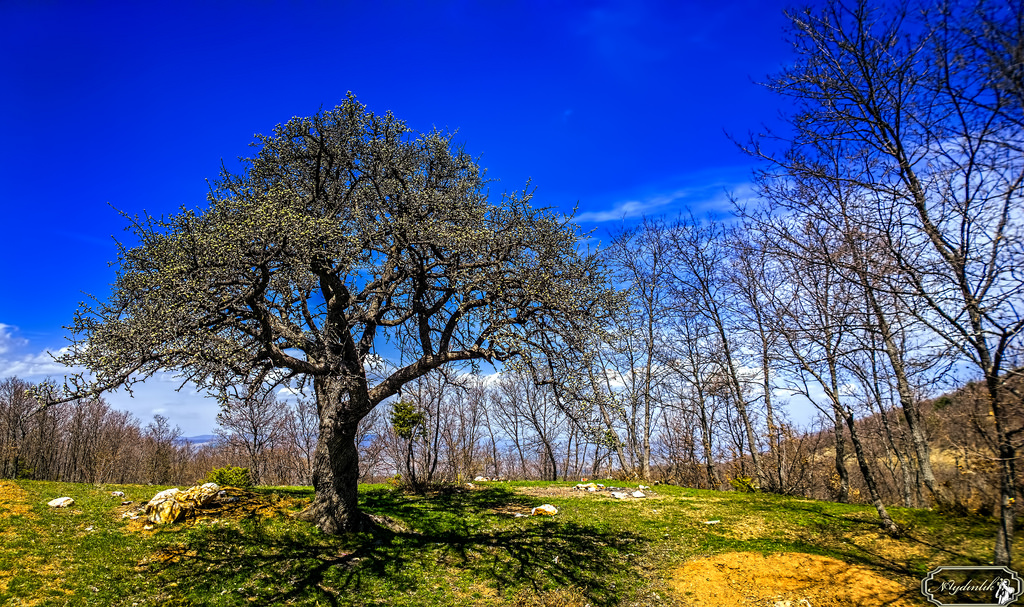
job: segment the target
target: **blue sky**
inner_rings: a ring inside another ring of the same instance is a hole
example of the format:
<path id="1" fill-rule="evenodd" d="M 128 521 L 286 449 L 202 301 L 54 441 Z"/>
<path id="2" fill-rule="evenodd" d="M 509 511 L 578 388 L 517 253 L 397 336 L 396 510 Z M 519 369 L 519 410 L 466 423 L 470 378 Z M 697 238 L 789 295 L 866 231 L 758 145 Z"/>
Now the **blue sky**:
<path id="1" fill-rule="evenodd" d="M 292 1 L 140 3 L 9 1 L 0 3 L 0 197 L 4 218 L 0 252 L 0 377 L 15 375 L 32 382 L 65 374 L 45 353 L 65 346 L 64 328 L 87 293 L 103 297 L 114 278 L 115 244 L 126 223 L 116 212 L 163 214 L 203 204 L 207 180 L 246 153 L 255 133 L 268 133 L 276 124 L 335 105 L 351 90 L 374 112 L 391 111 L 417 130 L 447 129 L 487 168 L 494 192 L 521 189 L 529 179 L 536 190 L 535 204 L 570 211 L 578 205 L 578 220 L 599 237 L 644 213 L 674 215 L 686 205 L 700 212 L 725 207 L 726 190 L 744 196 L 753 163 L 727 139 L 774 123 L 785 102 L 756 84 L 792 59 L 783 33 L 785 3 L 768 0 L 709 2 L 520 2 L 512 1 L 362 2 Z M 107 400 L 146 421 L 161 412 L 190 436 L 212 430 L 217 406 L 161 377 L 137 391 L 134 400 L 116 392 Z"/>

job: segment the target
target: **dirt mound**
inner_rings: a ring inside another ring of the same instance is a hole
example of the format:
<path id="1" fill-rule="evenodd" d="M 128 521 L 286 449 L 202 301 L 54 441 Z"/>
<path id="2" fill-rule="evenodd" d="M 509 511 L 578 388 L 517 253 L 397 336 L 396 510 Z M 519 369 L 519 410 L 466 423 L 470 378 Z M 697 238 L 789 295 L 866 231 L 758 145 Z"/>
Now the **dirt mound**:
<path id="1" fill-rule="evenodd" d="M 668 585 L 689 605 L 712 607 L 750 605 L 773 607 L 833 607 L 868 606 L 907 607 L 924 604 L 917 586 L 897 583 L 871 570 L 824 556 L 796 553 L 786 553 L 764 556 L 759 553 L 740 552 L 724 554 L 689 562 L 676 570 Z"/>

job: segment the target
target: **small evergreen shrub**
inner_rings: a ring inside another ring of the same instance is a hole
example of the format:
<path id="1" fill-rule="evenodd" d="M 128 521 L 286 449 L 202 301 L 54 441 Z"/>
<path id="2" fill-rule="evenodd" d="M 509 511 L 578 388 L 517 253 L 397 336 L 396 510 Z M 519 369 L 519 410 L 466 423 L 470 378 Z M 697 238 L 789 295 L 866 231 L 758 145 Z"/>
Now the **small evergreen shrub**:
<path id="1" fill-rule="evenodd" d="M 739 476 L 730 480 L 730 485 L 737 491 L 745 493 L 754 493 L 758 491 L 757 483 L 753 478 L 744 476 Z"/>
<path id="2" fill-rule="evenodd" d="M 241 467 L 225 467 L 212 470 L 206 476 L 205 482 L 211 482 L 221 486 L 228 486 L 242 488 L 248 488 L 252 486 L 252 483 L 249 469 Z"/>

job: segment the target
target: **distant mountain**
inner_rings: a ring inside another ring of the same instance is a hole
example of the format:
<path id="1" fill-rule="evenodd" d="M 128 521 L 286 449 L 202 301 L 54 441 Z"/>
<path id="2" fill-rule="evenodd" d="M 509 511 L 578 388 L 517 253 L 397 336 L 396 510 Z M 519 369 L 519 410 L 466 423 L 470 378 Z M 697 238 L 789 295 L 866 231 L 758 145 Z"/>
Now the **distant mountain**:
<path id="1" fill-rule="evenodd" d="M 181 445 L 185 444 L 186 442 L 190 443 L 194 446 L 200 446 L 214 442 L 219 438 L 217 435 L 205 434 L 206 435 L 201 435 L 185 437 L 179 437 L 175 442 L 176 444 Z"/>

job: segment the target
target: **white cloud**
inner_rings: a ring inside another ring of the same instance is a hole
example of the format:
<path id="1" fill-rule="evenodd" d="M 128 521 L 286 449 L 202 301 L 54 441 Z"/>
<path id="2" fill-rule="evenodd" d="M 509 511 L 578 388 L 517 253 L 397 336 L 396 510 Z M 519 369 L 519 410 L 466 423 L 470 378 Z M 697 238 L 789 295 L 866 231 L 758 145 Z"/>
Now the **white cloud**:
<path id="1" fill-rule="evenodd" d="M 15 376 L 26 381 L 34 382 L 49 378 L 57 378 L 83 371 L 83 369 L 69 367 L 54 361 L 49 351 L 8 355 L 8 350 L 0 350 L 0 377 L 11 377 Z M 65 349 L 61 349 L 58 354 L 62 353 Z M 27 339 L 23 345 L 27 345 Z"/>
<path id="2" fill-rule="evenodd" d="M 456 369 L 455 373 L 459 380 L 463 380 L 467 379 L 471 381 L 478 381 L 487 386 L 492 386 L 501 380 L 503 371 L 496 366 L 494 372 L 487 374 L 470 372 L 460 369 Z"/>
<path id="3" fill-rule="evenodd" d="M 216 400 L 207 397 L 192 384 L 187 384 L 179 391 L 175 390 L 181 385 L 181 379 L 175 377 L 173 373 L 157 373 L 147 381 L 133 385 L 133 396 L 122 390 L 104 394 L 103 398 L 114 408 L 132 413 L 145 426 L 157 413 L 167 416 L 173 426 L 178 424 L 186 437 L 210 433 L 215 426 L 218 407 Z M 18 336 L 17 327 L 0 323 L 0 378 L 16 377 L 35 384 L 49 378 L 61 384 L 66 376 L 78 373 L 85 373 L 86 369 L 65 366 L 54 361 L 49 350 L 31 351 L 32 345 L 29 340 Z M 68 351 L 66 347 L 53 351 L 57 356 Z"/>
<path id="4" fill-rule="evenodd" d="M 172 373 L 158 373 L 145 382 L 135 384 L 132 388 L 133 394 L 129 395 L 126 391 L 120 390 L 102 395 L 104 400 L 116 409 L 129 412 L 135 416 L 143 427 L 152 421 L 154 415 L 159 414 L 167 417 L 172 427 L 176 426 L 180 427 L 184 436 L 194 436 L 210 434 L 217 425 L 216 416 L 219 410 L 219 404 L 215 398 L 206 396 L 191 384 L 187 384 L 179 391 L 174 390 L 180 383 L 180 379 L 173 379 Z M 167 382 L 176 380 L 177 384 Z"/>
<path id="5" fill-rule="evenodd" d="M 632 200 L 618 203 L 611 209 L 603 211 L 594 211 L 581 213 L 574 218 L 575 222 L 599 223 L 609 221 L 614 221 L 643 216 L 654 210 L 671 204 L 687 195 L 686 191 L 679 191 L 664 195 L 658 195 L 642 201 L 638 200 Z"/>
<path id="6" fill-rule="evenodd" d="M 729 213 L 732 209 L 734 200 L 742 202 L 757 196 L 754 186 L 749 182 L 738 179 L 727 170 L 719 174 L 704 173 L 685 176 L 685 181 L 688 185 L 668 192 L 658 194 L 641 199 L 632 199 L 616 203 L 610 209 L 584 212 L 574 217 L 574 221 L 581 223 L 598 223 L 638 218 L 645 215 L 667 213 L 673 213 L 687 209 L 698 215 L 709 212 L 714 214 Z"/>
<path id="7" fill-rule="evenodd" d="M 28 344 L 27 340 L 13 336 L 17 329 L 13 326 L 0 323 L 0 355 L 4 354 L 10 350 L 19 348 Z"/>

